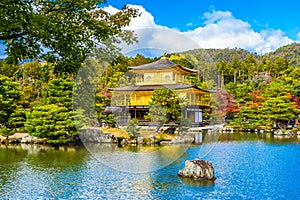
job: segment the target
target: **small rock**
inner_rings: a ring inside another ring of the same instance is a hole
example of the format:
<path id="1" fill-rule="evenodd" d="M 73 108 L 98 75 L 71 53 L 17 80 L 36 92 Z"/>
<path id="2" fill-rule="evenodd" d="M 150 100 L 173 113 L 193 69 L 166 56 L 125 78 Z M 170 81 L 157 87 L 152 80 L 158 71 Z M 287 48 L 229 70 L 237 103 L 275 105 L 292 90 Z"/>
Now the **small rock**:
<path id="1" fill-rule="evenodd" d="M 259 133 L 264 133 L 264 131 L 265 130 L 261 129 L 260 128 Z"/>
<path id="2" fill-rule="evenodd" d="M 21 142 L 22 138 L 27 136 L 30 134 L 26 133 L 15 133 L 15 134 L 8 136 L 8 138 L 9 142 L 13 143 L 17 143 Z"/>
<path id="3" fill-rule="evenodd" d="M 137 140 L 138 145 L 139 144 L 143 144 L 144 142 L 144 138 L 142 137 L 138 137 Z"/>
<path id="4" fill-rule="evenodd" d="M 185 161 L 185 167 L 177 173 L 179 177 L 187 178 L 191 178 L 197 180 L 214 180 L 215 178 L 214 173 L 214 169 L 213 165 L 209 161 L 201 160 L 189 160 Z"/>
<path id="5" fill-rule="evenodd" d="M 113 138 L 112 134 L 102 134 L 98 137 L 100 137 L 100 142 L 103 143 L 112 143 L 113 142 Z"/>
<path id="6" fill-rule="evenodd" d="M 0 143 L 4 143 L 6 141 L 6 137 L 0 135 Z"/>
<path id="7" fill-rule="evenodd" d="M 149 135 L 149 139 L 152 141 L 155 141 L 156 139 L 156 137 L 152 135 L 150 137 Z"/>
<path id="8" fill-rule="evenodd" d="M 182 136 L 176 136 L 176 137 L 172 139 L 170 143 L 173 144 L 189 144 L 194 142 L 194 137 L 188 136 L 189 135 L 184 135 Z"/>
<path id="9" fill-rule="evenodd" d="M 273 134 L 274 132 L 274 135 L 283 135 L 283 133 L 281 129 L 276 129 L 278 130 L 274 130 Z"/>
<path id="10" fill-rule="evenodd" d="M 21 140 L 21 143 L 31 143 L 35 142 L 35 141 L 37 138 L 33 136 L 28 135 L 24 135 Z"/>
<path id="11" fill-rule="evenodd" d="M 169 145 L 170 143 L 170 141 L 160 141 L 159 144 L 162 145 Z"/>
<path id="12" fill-rule="evenodd" d="M 285 135 L 294 135 L 294 133 L 292 131 L 288 130 L 285 132 Z"/>
<path id="13" fill-rule="evenodd" d="M 130 141 L 127 139 L 123 139 L 121 143 L 121 144 L 126 145 L 130 144 Z"/>
<path id="14" fill-rule="evenodd" d="M 80 140 L 84 143 L 108 143 L 112 142 L 112 135 L 110 134 L 104 134 L 100 128 L 89 128 L 85 130 L 80 132 L 79 134 Z"/>
<path id="15" fill-rule="evenodd" d="M 44 144 L 48 141 L 46 140 L 50 140 L 47 138 L 37 138 L 34 142 L 34 144 Z"/>
<path id="16" fill-rule="evenodd" d="M 131 139 L 133 140 L 129 140 L 129 144 L 137 144 L 137 140 L 135 139 Z"/>

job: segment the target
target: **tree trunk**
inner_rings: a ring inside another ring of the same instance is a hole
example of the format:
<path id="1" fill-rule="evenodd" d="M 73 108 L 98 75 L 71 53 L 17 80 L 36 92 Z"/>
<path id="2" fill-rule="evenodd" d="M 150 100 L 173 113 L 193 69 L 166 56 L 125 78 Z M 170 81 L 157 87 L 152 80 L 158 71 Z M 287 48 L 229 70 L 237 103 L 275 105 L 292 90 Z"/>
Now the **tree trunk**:
<path id="1" fill-rule="evenodd" d="M 224 74 L 222 72 L 221 81 L 221 90 L 223 88 L 224 84 Z"/>
<path id="2" fill-rule="evenodd" d="M 159 122 L 158 126 L 157 124 L 156 132 L 159 132 L 160 128 L 163 126 L 164 122 Z"/>
<path id="3" fill-rule="evenodd" d="M 236 83 L 237 75 L 237 71 L 235 69 L 234 71 L 234 83 Z"/>

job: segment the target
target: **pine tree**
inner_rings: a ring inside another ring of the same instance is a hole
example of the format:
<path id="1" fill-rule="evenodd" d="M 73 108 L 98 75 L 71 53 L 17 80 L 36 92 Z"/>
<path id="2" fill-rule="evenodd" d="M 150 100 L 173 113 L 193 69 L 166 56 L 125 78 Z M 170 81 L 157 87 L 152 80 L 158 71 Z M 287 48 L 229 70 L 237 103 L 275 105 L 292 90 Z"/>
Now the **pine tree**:
<path id="1" fill-rule="evenodd" d="M 273 97 L 262 103 L 262 107 L 260 111 L 262 115 L 260 116 L 264 119 L 265 119 L 268 125 L 272 125 L 274 122 L 277 127 L 279 122 L 289 122 L 291 119 L 296 117 L 299 112 L 299 111 L 296 107 L 295 103 L 290 101 L 289 97 L 287 96 L 283 96 L 279 97 Z"/>
<path id="2" fill-rule="evenodd" d="M 13 81 L 9 78 L 5 76 L 1 75 L 0 76 L 0 130 L 0 134 L 3 135 L 9 135 L 13 133 L 11 130 L 13 128 L 13 124 L 9 122 L 11 117 L 14 113 L 17 106 L 17 102 L 20 98 L 21 92 L 19 88 L 18 87 L 18 83 Z"/>
<path id="3" fill-rule="evenodd" d="M 27 120 L 25 124 L 25 127 L 29 134 L 39 137 L 48 138 L 48 143 L 66 143 L 71 141 L 72 136 L 77 135 L 77 129 L 75 128 L 80 128 L 83 119 L 81 113 L 73 113 L 72 104 L 72 97 L 73 81 L 66 79 L 54 79 L 49 82 L 48 87 L 49 87 L 48 92 L 46 99 L 46 104 L 40 103 L 35 104 L 32 109 L 31 112 L 27 113 Z"/>
<path id="4" fill-rule="evenodd" d="M 139 136 L 139 132 L 138 132 L 140 129 L 140 127 L 138 127 L 138 120 L 135 118 L 128 120 L 126 131 L 130 136 L 132 138 L 137 138 Z"/>

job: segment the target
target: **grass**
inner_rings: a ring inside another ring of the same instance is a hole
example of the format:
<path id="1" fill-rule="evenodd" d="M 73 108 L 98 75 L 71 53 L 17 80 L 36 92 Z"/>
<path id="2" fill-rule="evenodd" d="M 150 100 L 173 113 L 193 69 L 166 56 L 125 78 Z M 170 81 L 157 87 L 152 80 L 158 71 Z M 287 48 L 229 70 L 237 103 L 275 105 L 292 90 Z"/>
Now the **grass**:
<path id="1" fill-rule="evenodd" d="M 119 128 L 99 128 L 104 132 L 102 133 L 109 134 L 107 133 L 112 134 L 117 138 L 118 137 L 123 137 L 127 139 L 131 138 L 130 137 L 130 135 L 125 131 Z"/>
<path id="2" fill-rule="evenodd" d="M 177 135 L 173 134 L 170 134 L 161 132 L 159 133 L 158 133 L 154 135 L 158 141 L 170 141 Z"/>

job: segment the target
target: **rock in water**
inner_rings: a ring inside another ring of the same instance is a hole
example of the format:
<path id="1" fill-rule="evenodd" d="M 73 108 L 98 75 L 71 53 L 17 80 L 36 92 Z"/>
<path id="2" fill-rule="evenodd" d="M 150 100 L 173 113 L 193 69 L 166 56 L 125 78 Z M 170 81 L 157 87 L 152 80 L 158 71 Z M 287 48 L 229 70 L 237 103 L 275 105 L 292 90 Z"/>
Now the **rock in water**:
<path id="1" fill-rule="evenodd" d="M 170 144 L 189 144 L 194 142 L 194 137 L 192 137 L 188 135 L 184 135 L 182 136 L 177 136 L 171 140 Z"/>
<path id="2" fill-rule="evenodd" d="M 213 165 L 209 161 L 201 160 L 189 160 L 185 161 L 185 167 L 177 173 L 179 177 L 187 178 L 191 178 L 197 180 L 214 180 L 215 178 L 214 173 L 214 169 Z"/>
<path id="3" fill-rule="evenodd" d="M 38 139 L 37 138 L 33 136 L 28 135 L 24 135 L 21 140 L 21 143 L 31 143 L 36 142 L 34 141 Z"/>

